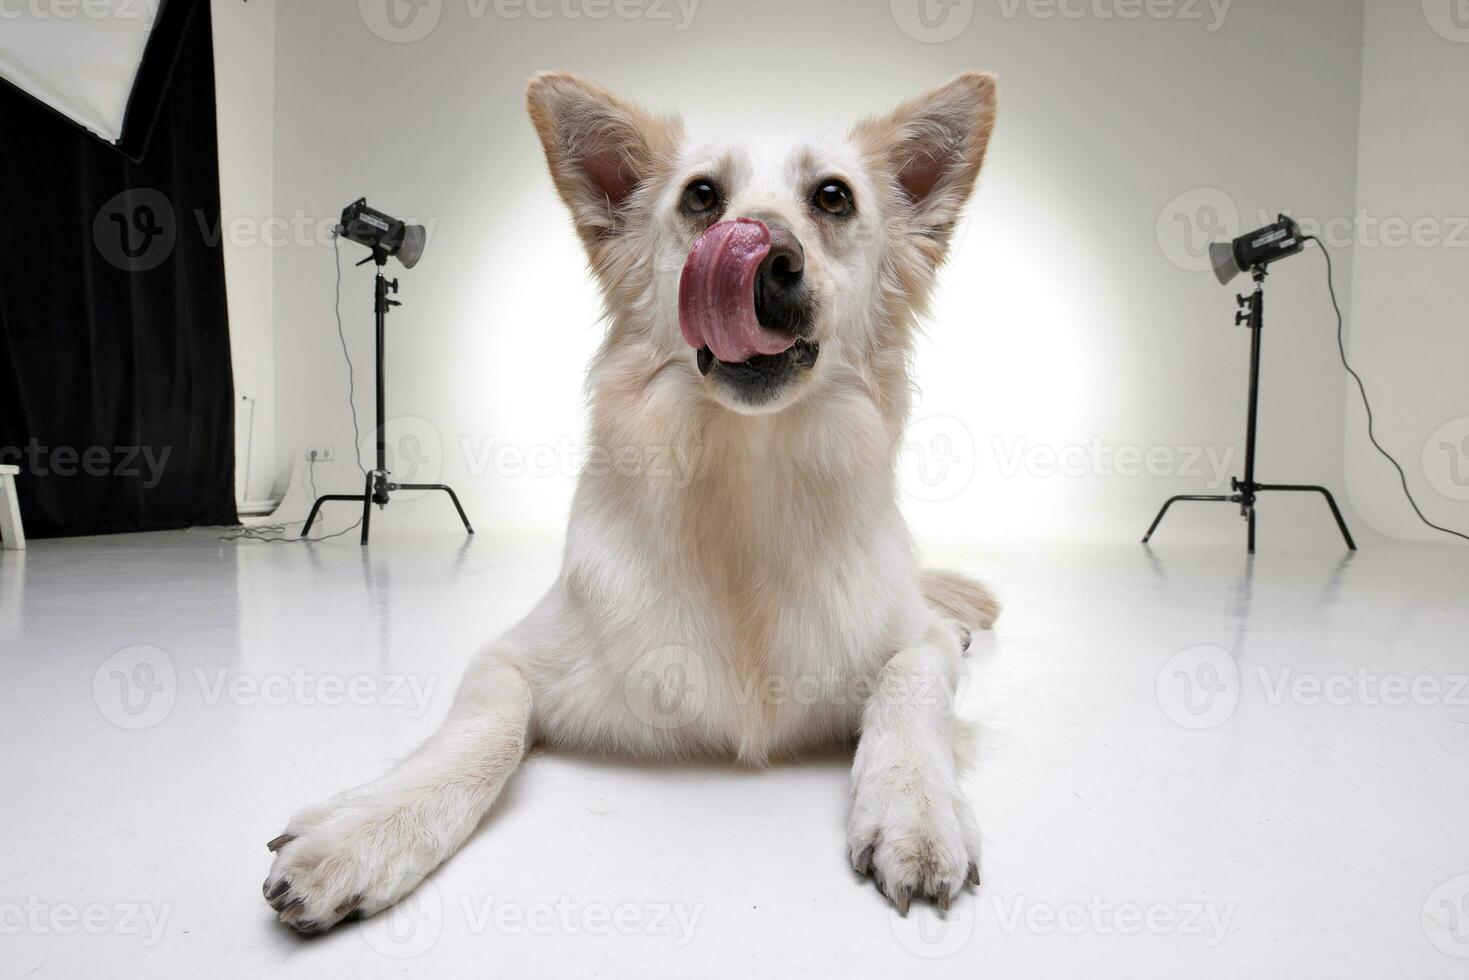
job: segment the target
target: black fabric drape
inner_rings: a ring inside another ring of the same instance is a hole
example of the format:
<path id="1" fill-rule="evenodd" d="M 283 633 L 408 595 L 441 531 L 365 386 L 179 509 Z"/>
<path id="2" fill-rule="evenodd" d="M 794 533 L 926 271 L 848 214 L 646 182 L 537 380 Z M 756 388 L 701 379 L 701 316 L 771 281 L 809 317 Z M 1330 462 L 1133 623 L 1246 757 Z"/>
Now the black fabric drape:
<path id="1" fill-rule="evenodd" d="M 33 538 L 234 523 L 234 403 L 221 237 L 212 41 L 208 0 L 170 0 L 170 12 L 191 11 L 181 49 L 145 157 L 137 164 L 6 86 L 0 86 L 0 199 L 0 462 L 19 465 L 17 481 L 26 533 Z"/>

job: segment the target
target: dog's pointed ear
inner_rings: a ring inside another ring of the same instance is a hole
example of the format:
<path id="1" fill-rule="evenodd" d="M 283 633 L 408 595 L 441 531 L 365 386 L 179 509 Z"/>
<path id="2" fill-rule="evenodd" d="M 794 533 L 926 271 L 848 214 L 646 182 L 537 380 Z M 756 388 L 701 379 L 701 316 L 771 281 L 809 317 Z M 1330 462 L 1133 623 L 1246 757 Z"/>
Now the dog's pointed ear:
<path id="1" fill-rule="evenodd" d="M 854 127 L 851 137 L 862 149 L 872 167 L 892 178 L 911 232 L 934 242 L 942 252 L 969 196 L 985 156 L 996 115 L 996 78 L 989 73 L 967 72 L 948 83 L 907 102 L 887 116 L 865 120 Z"/>
<path id="2" fill-rule="evenodd" d="M 628 209 L 636 194 L 660 168 L 671 165 L 683 127 L 676 117 L 654 117 L 592 82 L 568 73 L 540 73 L 529 82 L 526 94 L 528 111 L 540 138 L 555 185 L 572 214 L 576 227 L 589 249 L 625 230 Z"/>

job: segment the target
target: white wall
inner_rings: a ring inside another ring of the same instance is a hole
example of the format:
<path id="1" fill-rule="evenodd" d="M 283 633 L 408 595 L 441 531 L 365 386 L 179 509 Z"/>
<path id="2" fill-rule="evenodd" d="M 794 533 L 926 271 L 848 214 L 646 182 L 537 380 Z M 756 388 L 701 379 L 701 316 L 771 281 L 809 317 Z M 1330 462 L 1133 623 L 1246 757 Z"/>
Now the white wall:
<path id="1" fill-rule="evenodd" d="M 1191 459 L 1193 448 L 1241 452 L 1248 336 L 1232 326 L 1233 296 L 1195 265 L 1208 231 L 1241 232 L 1283 207 L 1320 220 L 1354 213 L 1362 25 L 1361 0 L 1235 0 L 1220 25 L 1207 3 L 1186 8 L 1204 19 L 1098 17 L 1122 4 L 1068 4 L 1077 18 L 1018 0 L 953 6 L 952 40 L 924 44 L 902 30 L 906 1 L 827 4 L 702 0 L 685 31 L 674 20 L 533 18 L 515 1 L 444 0 L 421 8 L 435 27 L 420 40 L 396 44 L 369 31 L 354 0 L 279 6 L 276 10 L 275 214 L 325 224 L 354 196 L 435 224 L 420 267 L 399 271 L 405 304 L 390 320 L 389 415 L 410 414 L 419 446 L 441 446 L 442 476 L 465 493 L 477 527 L 558 533 L 575 479 L 565 466 L 534 476 L 493 449 L 576 446 L 583 426 L 581 375 L 599 337 L 598 300 L 522 109 L 523 79 L 541 68 L 577 69 L 651 106 L 680 108 L 693 126 L 829 133 L 971 66 L 1001 73 L 1001 122 L 968 224 L 960 235 L 916 368 L 922 391 L 915 445 L 957 450 L 959 480 L 929 488 L 916 478 L 922 458 L 908 460 L 919 494 L 907 510 L 926 537 L 1139 535 L 1164 495 L 1202 490 L 1208 465 Z M 1342 390 L 1318 269 L 1303 257 L 1273 275 L 1263 400 L 1262 477 L 1340 485 L 1343 454 Z M 311 443 L 336 446 L 339 461 L 317 472 L 320 486 L 355 487 L 344 370 L 334 324 L 332 249 L 296 242 L 274 249 L 276 474 Z M 370 426 L 370 271 L 345 268 L 342 305 L 358 369 L 358 414 Z M 1333 546 L 1328 518 L 1313 500 L 1278 499 L 1262 515 L 1267 543 L 1289 532 Z M 1182 511 L 1167 533 L 1182 541 L 1243 535 L 1229 509 Z M 1093 447 L 1153 455 L 1172 475 L 1114 476 L 1090 459 Z M 446 502 L 398 507 L 391 520 L 453 526 Z M 1046 454 L 1073 447 L 1084 467 L 1078 477 L 1048 473 Z M 1340 286 L 1349 290 L 1353 255 L 1339 255 Z M 362 250 L 343 245 L 344 265 Z"/>
<path id="2" fill-rule="evenodd" d="M 1390 0 L 1368 0 L 1365 17 L 1358 205 L 1373 224 L 1357 234 L 1349 354 L 1367 384 L 1374 408 L 1378 439 L 1403 465 L 1411 490 L 1431 521 L 1469 533 L 1469 386 L 1464 383 L 1469 357 L 1469 133 L 1464 97 L 1469 91 L 1469 6 L 1453 0 L 1426 5 L 1427 17 Z M 1347 481 L 1355 504 L 1373 528 L 1395 537 L 1453 543 L 1455 539 L 1424 527 L 1409 508 L 1396 473 L 1367 440 L 1365 415 L 1355 390 L 1348 395 Z M 1459 20 L 1449 17 L 1459 3 Z"/>
<path id="3" fill-rule="evenodd" d="M 221 198 L 221 239 L 224 250 L 236 399 L 236 500 L 258 500 L 267 497 L 275 480 L 274 313 L 273 293 L 274 257 L 258 236 L 272 214 L 273 202 L 275 66 L 275 0 L 212 0 Z M 245 396 L 255 399 L 253 458 L 247 461 L 249 409 Z"/>

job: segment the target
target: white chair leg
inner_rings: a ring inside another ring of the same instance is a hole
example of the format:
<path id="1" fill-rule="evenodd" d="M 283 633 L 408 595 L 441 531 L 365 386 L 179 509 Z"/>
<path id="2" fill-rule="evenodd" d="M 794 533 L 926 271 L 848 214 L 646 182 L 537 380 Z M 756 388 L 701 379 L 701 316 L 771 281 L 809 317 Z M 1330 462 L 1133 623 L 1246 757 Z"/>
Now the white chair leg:
<path id="1" fill-rule="evenodd" d="M 0 546 L 9 550 L 25 549 L 25 541 L 17 495 L 13 475 L 0 475 Z"/>

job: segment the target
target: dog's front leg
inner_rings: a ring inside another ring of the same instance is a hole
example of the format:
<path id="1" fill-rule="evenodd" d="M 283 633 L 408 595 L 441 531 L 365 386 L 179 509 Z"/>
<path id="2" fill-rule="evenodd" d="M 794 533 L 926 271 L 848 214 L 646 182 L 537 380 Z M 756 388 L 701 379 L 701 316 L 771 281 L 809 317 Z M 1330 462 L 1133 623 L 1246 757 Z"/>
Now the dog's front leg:
<path id="1" fill-rule="evenodd" d="M 890 900 L 905 915 L 914 895 L 930 897 L 945 910 L 966 883 L 978 883 L 979 836 L 970 806 L 962 790 L 955 753 L 954 699 L 961 651 L 951 626 L 936 620 L 921 643 L 900 651 L 885 665 L 864 708 L 861 733 L 852 773 L 853 806 L 849 824 L 850 859 L 858 873 L 871 873 Z"/>
<path id="2" fill-rule="evenodd" d="M 295 814 L 282 834 L 268 845 L 277 854 L 263 888 L 267 899 L 283 921 L 304 933 L 322 932 L 352 913 L 370 915 L 396 903 L 460 846 L 477 826 L 524 755 L 532 708 L 531 688 L 520 670 L 510 660 L 493 650 L 480 655 L 466 674 L 447 720 L 435 735 L 383 777 Z"/>

